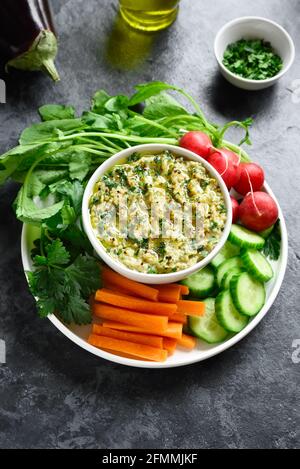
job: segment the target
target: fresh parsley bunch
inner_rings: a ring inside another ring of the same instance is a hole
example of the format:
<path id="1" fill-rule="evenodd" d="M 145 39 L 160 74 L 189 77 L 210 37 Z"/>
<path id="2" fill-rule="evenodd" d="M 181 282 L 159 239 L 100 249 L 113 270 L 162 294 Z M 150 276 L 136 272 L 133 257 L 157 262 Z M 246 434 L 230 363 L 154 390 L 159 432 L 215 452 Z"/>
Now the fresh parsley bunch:
<path id="1" fill-rule="evenodd" d="M 87 254 L 81 254 L 72 261 L 70 254 L 63 244 L 61 240 L 57 239 L 43 246 L 43 254 L 33 254 L 34 268 L 34 272 L 27 272 L 30 287 L 32 294 L 36 297 L 40 316 L 45 317 L 49 314 L 57 314 L 65 323 L 87 324 L 91 322 L 91 316 L 89 304 L 86 300 L 99 286 L 100 276 L 99 268 L 94 258 Z"/>

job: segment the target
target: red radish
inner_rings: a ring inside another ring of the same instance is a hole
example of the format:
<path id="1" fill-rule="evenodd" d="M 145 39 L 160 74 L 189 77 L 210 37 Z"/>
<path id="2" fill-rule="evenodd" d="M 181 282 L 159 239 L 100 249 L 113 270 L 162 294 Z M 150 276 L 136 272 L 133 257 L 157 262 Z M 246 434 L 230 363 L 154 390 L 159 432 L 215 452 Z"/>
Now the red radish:
<path id="1" fill-rule="evenodd" d="M 226 149 L 219 149 L 221 150 L 217 150 L 227 157 L 230 161 L 237 166 L 240 164 L 240 159 L 238 155 L 230 150 Z"/>
<path id="2" fill-rule="evenodd" d="M 180 146 L 193 152 L 201 156 L 205 159 L 210 155 L 211 150 L 213 146 L 210 137 L 203 132 L 199 131 L 190 131 L 184 135 L 181 139 L 179 143 Z"/>
<path id="3" fill-rule="evenodd" d="M 238 183 L 239 177 L 239 159 L 238 155 L 231 151 L 225 149 L 221 149 L 216 151 L 207 158 L 207 160 L 221 175 L 228 189 L 230 189 Z"/>
<path id="4" fill-rule="evenodd" d="M 252 193 L 249 193 L 244 199 L 239 208 L 240 222 L 247 228 L 253 231 L 258 232 L 263 231 L 269 228 L 274 225 L 278 218 L 279 214 L 277 205 L 270 195 L 264 192 L 256 192 Z"/>
<path id="5" fill-rule="evenodd" d="M 236 224 L 239 219 L 239 211 L 240 207 L 238 201 L 231 196 L 232 208 L 233 216 L 232 223 L 235 224 Z"/>
<path id="6" fill-rule="evenodd" d="M 254 163 L 240 163 L 240 179 L 238 183 L 234 187 L 237 192 L 243 195 L 245 195 L 252 191 L 256 192 L 261 190 L 263 186 L 265 179 L 264 172 L 262 168 L 258 164 Z"/>

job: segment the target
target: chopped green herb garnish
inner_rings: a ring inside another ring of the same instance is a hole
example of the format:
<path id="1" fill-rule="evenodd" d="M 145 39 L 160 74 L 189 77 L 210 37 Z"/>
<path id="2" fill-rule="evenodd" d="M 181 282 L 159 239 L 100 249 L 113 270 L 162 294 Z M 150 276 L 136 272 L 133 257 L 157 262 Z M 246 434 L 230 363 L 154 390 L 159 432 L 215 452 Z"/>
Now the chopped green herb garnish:
<path id="1" fill-rule="evenodd" d="M 233 73 L 247 79 L 258 80 L 264 80 L 273 77 L 279 73 L 283 65 L 282 59 L 275 53 L 270 43 L 264 41 L 259 39 L 253 40 L 248 40 L 242 39 L 229 45 L 224 53 L 223 62 L 224 66 Z"/>
<path id="2" fill-rule="evenodd" d="M 158 247 L 157 250 L 157 254 L 158 252 L 159 256 L 163 257 L 166 253 L 166 246 L 165 242 L 161 242 Z"/>
<path id="3" fill-rule="evenodd" d="M 159 219 L 159 228 L 161 235 L 163 232 L 164 227 L 164 223 L 163 219 Z"/>
<path id="4" fill-rule="evenodd" d="M 153 267 L 149 267 L 147 271 L 148 274 L 156 274 L 157 272 L 155 268 Z"/>
<path id="5" fill-rule="evenodd" d="M 123 185 L 127 184 L 127 177 L 124 168 L 117 167 L 115 170 L 115 172 L 118 176 L 120 181 L 120 184 Z"/>
<path id="6" fill-rule="evenodd" d="M 220 209 L 222 213 L 226 213 L 227 211 L 225 204 L 221 204 L 220 207 Z"/>
<path id="7" fill-rule="evenodd" d="M 128 163 L 137 161 L 140 157 L 140 154 L 138 153 L 134 153 L 128 157 L 127 160 Z"/>
<path id="8" fill-rule="evenodd" d="M 143 175 L 144 171 L 145 173 L 145 168 L 141 165 L 139 165 L 134 168 L 134 172 L 139 175 Z"/>
<path id="9" fill-rule="evenodd" d="M 204 190 L 208 187 L 209 183 L 209 181 L 204 180 L 203 179 L 200 183 L 201 188 Z"/>
<path id="10" fill-rule="evenodd" d="M 130 186 L 129 189 L 130 192 L 135 193 L 140 193 L 140 188 L 136 186 Z"/>
<path id="11" fill-rule="evenodd" d="M 219 225 L 218 222 L 212 221 L 210 227 L 211 225 L 211 230 L 213 230 L 217 229 Z"/>
<path id="12" fill-rule="evenodd" d="M 102 180 L 107 187 L 109 188 L 113 188 L 117 187 L 117 183 L 107 175 L 104 174 L 102 177 Z"/>

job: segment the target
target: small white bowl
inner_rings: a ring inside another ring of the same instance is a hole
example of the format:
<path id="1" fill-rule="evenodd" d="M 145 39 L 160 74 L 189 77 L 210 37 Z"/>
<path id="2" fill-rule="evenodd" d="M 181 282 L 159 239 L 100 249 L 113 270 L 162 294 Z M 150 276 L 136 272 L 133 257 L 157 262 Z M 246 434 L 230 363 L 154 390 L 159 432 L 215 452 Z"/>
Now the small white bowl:
<path id="1" fill-rule="evenodd" d="M 293 63 L 295 56 L 295 47 L 293 41 L 287 31 L 282 27 L 271 20 L 259 17 L 240 17 L 224 25 L 218 33 L 215 40 L 214 47 L 215 54 L 221 73 L 231 84 L 245 90 L 259 90 L 267 88 L 275 84 L 289 69 Z M 278 74 L 271 78 L 264 80 L 252 80 L 241 77 L 233 73 L 223 65 L 223 57 L 228 45 L 234 43 L 241 39 L 261 39 L 270 42 L 276 53 L 280 56 L 283 61 L 283 68 Z"/>
<path id="2" fill-rule="evenodd" d="M 141 283 L 150 284 L 165 284 L 177 282 L 183 279 L 208 265 L 223 247 L 229 235 L 232 223 L 232 207 L 229 193 L 225 184 L 221 176 L 209 163 L 199 156 L 194 153 L 182 148 L 174 146 L 161 144 L 145 144 L 126 149 L 111 157 L 100 166 L 91 177 L 86 187 L 83 199 L 82 208 L 82 216 L 84 229 L 94 249 L 101 259 L 114 270 L 120 274 L 130 279 Z M 227 211 L 227 219 L 223 233 L 218 243 L 211 253 L 204 259 L 191 267 L 181 271 L 165 274 L 149 274 L 136 271 L 130 269 L 110 256 L 97 238 L 91 223 L 89 208 L 89 201 L 94 189 L 95 185 L 102 176 L 114 166 L 124 161 L 132 154 L 136 152 L 147 152 L 151 154 L 159 153 L 168 150 L 175 154 L 189 160 L 201 162 L 211 175 L 217 180 L 223 195 L 225 204 Z"/>

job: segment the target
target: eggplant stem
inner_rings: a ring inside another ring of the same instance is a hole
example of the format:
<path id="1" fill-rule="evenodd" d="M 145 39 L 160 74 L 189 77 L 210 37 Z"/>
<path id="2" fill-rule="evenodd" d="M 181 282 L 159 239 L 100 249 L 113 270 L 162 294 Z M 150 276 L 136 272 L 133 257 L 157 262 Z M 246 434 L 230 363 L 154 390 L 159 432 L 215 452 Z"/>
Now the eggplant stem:
<path id="1" fill-rule="evenodd" d="M 48 59 L 43 61 L 42 66 L 43 70 L 56 82 L 60 81 L 60 78 L 57 70 L 53 60 L 52 59 Z"/>
<path id="2" fill-rule="evenodd" d="M 59 81 L 59 76 L 54 64 L 54 60 L 57 53 L 57 39 L 53 32 L 48 30 L 42 30 L 35 39 L 28 50 L 22 54 L 10 60 L 6 65 L 6 71 L 11 67 L 23 70 L 32 71 L 36 71 L 41 70 L 46 71 L 49 76 L 55 81 Z"/>

